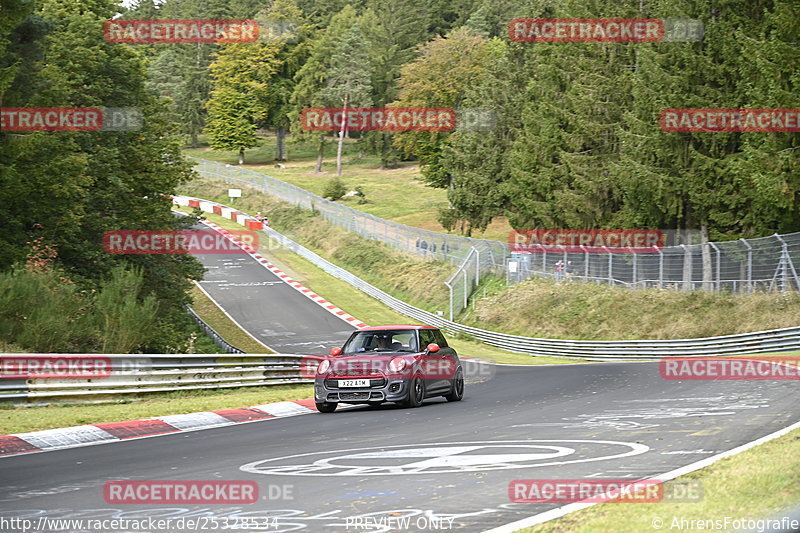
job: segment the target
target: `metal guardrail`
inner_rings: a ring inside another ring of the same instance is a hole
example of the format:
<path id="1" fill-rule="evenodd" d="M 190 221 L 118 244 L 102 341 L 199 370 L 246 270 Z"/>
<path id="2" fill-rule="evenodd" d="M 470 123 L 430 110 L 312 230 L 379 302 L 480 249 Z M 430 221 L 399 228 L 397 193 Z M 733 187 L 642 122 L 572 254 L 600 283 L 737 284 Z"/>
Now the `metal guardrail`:
<path id="1" fill-rule="evenodd" d="M 243 354 L 227 355 L 145 354 L 141 355 L 121 354 L 100 356 L 111 359 L 111 371 L 108 376 L 88 378 L 40 378 L 8 380 L 0 385 L 0 400 L 78 397 L 90 397 L 185 390 L 230 388 L 277 385 L 299 383 L 314 383 L 302 371 L 301 361 L 308 357 L 292 354 Z M 59 354 L 15 354 L 15 358 L 42 356 L 52 357 Z M 66 357 L 75 354 L 60 354 Z"/>
<path id="2" fill-rule="evenodd" d="M 227 353 L 240 354 L 247 353 L 229 343 L 197 314 L 191 307 L 187 306 L 186 308 L 188 312 L 193 318 L 199 327 L 212 339 L 216 346 L 222 349 Z"/>
<path id="3" fill-rule="evenodd" d="M 308 260 L 329 274 L 357 288 L 395 310 L 418 321 L 451 331 L 469 335 L 487 344 L 515 352 L 549 356 L 598 360 L 650 360 L 662 357 L 675 357 L 708 356 L 776 352 L 800 349 L 800 326 L 780 329 L 741 334 L 705 338 L 669 340 L 587 341 L 537 338 L 499 333 L 460 324 L 415 307 L 392 296 L 323 258 L 273 229 L 269 228 L 264 231 L 270 238 Z"/>

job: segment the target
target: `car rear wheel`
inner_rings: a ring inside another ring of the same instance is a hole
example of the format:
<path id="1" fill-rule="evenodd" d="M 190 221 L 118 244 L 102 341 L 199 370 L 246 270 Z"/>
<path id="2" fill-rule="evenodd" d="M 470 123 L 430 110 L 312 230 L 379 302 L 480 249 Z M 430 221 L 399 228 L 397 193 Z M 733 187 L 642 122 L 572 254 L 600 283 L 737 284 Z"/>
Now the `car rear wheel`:
<path id="1" fill-rule="evenodd" d="M 425 391 L 424 388 L 424 380 L 418 375 L 411 379 L 408 399 L 404 403 L 404 407 L 411 407 L 415 408 L 420 406 L 424 398 Z"/>
<path id="2" fill-rule="evenodd" d="M 446 400 L 451 402 L 458 401 L 462 400 L 464 392 L 464 383 L 463 372 L 459 369 L 453 381 L 451 392 L 445 396 Z"/>
<path id="3" fill-rule="evenodd" d="M 334 412 L 338 404 L 334 402 L 316 402 L 316 407 L 319 412 L 324 413 L 330 413 Z"/>

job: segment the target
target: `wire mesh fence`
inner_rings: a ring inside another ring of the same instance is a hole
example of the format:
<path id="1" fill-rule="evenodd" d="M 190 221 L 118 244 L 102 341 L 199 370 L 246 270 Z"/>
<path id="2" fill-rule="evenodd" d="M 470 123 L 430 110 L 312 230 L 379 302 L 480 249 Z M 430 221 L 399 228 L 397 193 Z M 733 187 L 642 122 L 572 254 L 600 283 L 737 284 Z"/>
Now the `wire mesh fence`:
<path id="1" fill-rule="evenodd" d="M 429 259 L 446 262 L 459 266 L 473 247 L 481 251 L 481 269 L 486 270 L 503 266 L 503 260 L 508 254 L 508 246 L 504 242 L 481 239 L 477 239 L 417 228 L 386 220 L 321 197 L 268 175 L 248 169 L 197 158 L 192 158 L 197 164 L 196 169 L 200 175 L 242 185 L 249 185 L 296 206 L 317 211 L 329 222 L 368 239 L 378 240 L 395 249 Z"/>
<path id="2" fill-rule="evenodd" d="M 447 262 L 457 267 L 447 284 L 451 294 L 450 313 L 455 317 L 465 306 L 463 292 L 471 293 L 485 274 L 505 272 L 507 284 L 514 284 L 533 276 L 577 280 L 639 288 L 728 290 L 738 292 L 800 290 L 800 282 L 796 265 L 800 265 L 800 233 L 777 235 L 762 238 L 702 244 L 688 244 L 665 247 L 651 253 L 619 253 L 615 251 L 576 253 L 557 246 L 543 247 L 537 253 L 513 252 L 506 242 L 478 239 L 417 228 L 384 219 L 326 199 L 268 175 L 248 169 L 192 157 L 200 175 L 233 184 L 250 186 L 297 206 L 314 210 L 331 223 L 366 238 L 381 241 L 392 248 L 427 259 Z"/>
<path id="3" fill-rule="evenodd" d="M 473 247 L 456 270 L 448 279 L 445 283 L 449 290 L 449 320 L 452 321 L 458 316 L 461 311 L 467 307 L 470 296 L 474 290 L 480 284 L 480 253 L 477 249 Z"/>
<path id="4" fill-rule="evenodd" d="M 517 283 L 532 276 L 548 277 L 558 280 L 576 279 L 611 285 L 620 285 L 632 288 L 654 288 L 691 290 L 702 289 L 714 291 L 726 290 L 736 292 L 800 290 L 800 279 L 795 265 L 800 264 L 800 232 L 754 239 L 666 247 L 649 253 L 602 253 L 594 252 L 580 253 L 560 251 L 558 245 L 534 252 L 513 252 L 506 259 L 506 275 L 508 284 Z"/>

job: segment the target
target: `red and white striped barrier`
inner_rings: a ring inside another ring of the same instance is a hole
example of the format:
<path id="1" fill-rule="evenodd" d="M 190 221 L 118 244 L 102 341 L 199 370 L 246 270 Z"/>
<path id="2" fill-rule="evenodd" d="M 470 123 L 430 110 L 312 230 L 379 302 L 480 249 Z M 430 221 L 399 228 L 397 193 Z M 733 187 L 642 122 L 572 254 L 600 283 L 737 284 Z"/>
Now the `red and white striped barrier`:
<path id="1" fill-rule="evenodd" d="M 0 456 L 5 456 L 78 447 L 190 431 L 233 425 L 239 423 L 294 416 L 317 412 L 314 406 L 314 400 L 310 398 L 306 400 L 277 402 L 248 408 L 222 410 L 163 416 L 146 419 L 117 422 L 102 423 L 16 434 L 0 435 Z"/>

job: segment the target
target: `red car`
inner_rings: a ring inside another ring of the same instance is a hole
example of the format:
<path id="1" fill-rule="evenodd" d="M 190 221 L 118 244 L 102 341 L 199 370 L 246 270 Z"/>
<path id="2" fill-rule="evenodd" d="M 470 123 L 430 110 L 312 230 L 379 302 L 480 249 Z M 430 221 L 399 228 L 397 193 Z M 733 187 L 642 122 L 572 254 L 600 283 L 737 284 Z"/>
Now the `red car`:
<path id="1" fill-rule="evenodd" d="M 442 396 L 449 401 L 460 401 L 464 393 L 464 374 L 457 352 L 450 347 L 441 331 L 436 327 L 409 325 L 393 325 L 362 328 L 353 332 L 342 348 L 333 348 L 329 357 L 323 359 L 317 368 L 315 379 L 315 400 L 318 411 L 328 413 L 333 412 L 339 403 L 378 405 L 385 402 L 396 402 L 408 407 L 417 407 L 427 398 Z"/>

